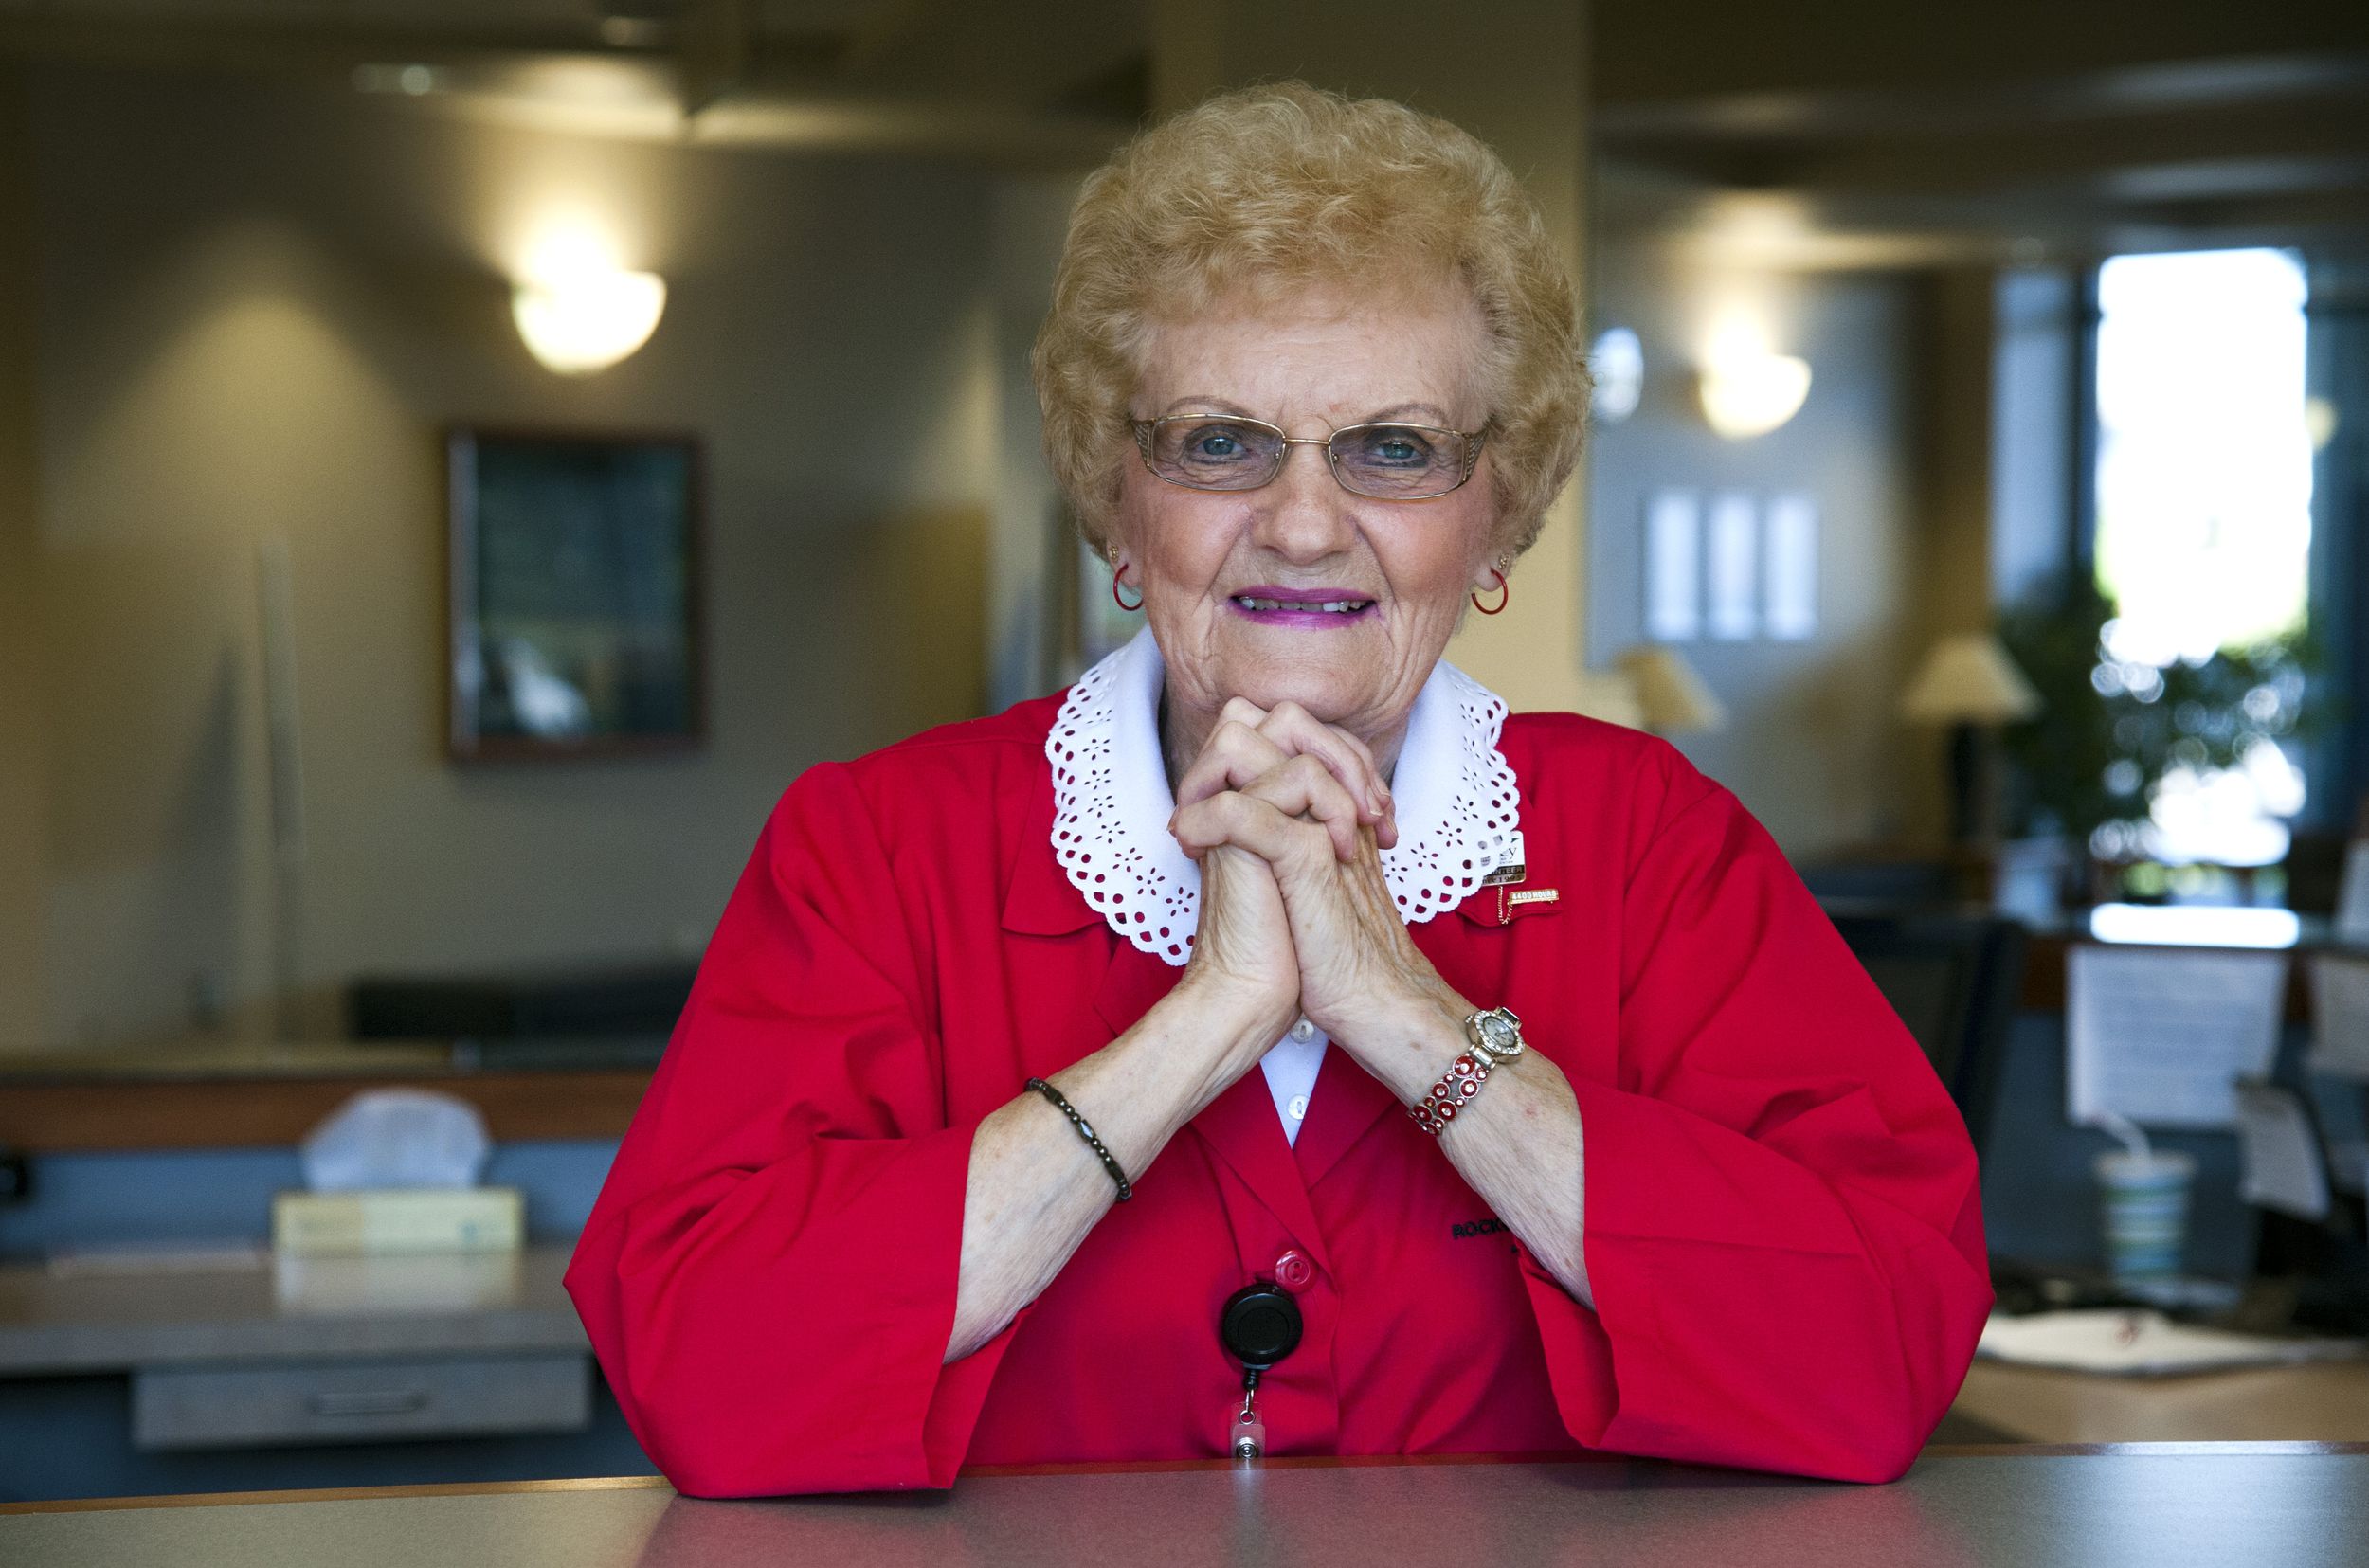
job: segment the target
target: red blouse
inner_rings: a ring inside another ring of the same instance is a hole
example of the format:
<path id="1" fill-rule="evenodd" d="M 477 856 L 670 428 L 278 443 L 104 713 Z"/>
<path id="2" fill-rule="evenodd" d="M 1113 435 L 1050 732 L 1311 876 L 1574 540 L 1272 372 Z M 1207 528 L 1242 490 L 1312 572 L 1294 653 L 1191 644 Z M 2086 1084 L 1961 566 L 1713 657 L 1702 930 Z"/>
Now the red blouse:
<path id="1" fill-rule="evenodd" d="M 583 1234 L 566 1280 L 609 1381 L 646 1452 L 682 1491 L 715 1496 L 949 1486 L 962 1465 L 1222 1456 L 1241 1379 L 1215 1330 L 1220 1304 L 1292 1251 L 1309 1260 L 1302 1344 L 1261 1382 L 1271 1454 L 1609 1451 L 1866 1481 L 1901 1474 L 1956 1394 L 1989 1304 L 1974 1156 L 1961 1119 L 1920 1052 L 1756 821 L 1662 741 L 1569 714 L 1515 715 L 1500 740 L 1522 788 L 1528 889 L 1561 898 L 1507 907 L 1492 888 L 1412 932 L 1450 985 L 1480 1005 L 1509 1004 L 1575 1088 L 1584 1133 L 1584 1249 L 1595 1309 L 1561 1289 L 1390 1096 L 1337 1045 L 1328 1052 L 1296 1145 L 1287 1142 L 1261 1073 L 1249 1072 L 1187 1126 L 1097 1224 L 1046 1291 L 986 1347 L 947 1365 L 972 1132 L 985 1115 L 1130 1028 L 1181 973 L 1115 936 L 1064 876 L 1047 844 L 1054 802 L 1043 744 L 1059 701 L 1048 697 L 803 775 L 779 803 L 720 922 L 692 998 Z"/>

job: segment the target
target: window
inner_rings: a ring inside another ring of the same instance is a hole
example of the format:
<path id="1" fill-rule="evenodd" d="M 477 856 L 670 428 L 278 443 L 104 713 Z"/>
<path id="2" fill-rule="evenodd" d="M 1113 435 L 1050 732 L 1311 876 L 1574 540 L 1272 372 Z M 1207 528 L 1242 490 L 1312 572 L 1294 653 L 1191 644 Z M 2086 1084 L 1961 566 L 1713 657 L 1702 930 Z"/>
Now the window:
<path id="1" fill-rule="evenodd" d="M 2289 252 L 2251 249 L 2115 257 L 2100 268 L 2096 378 L 2098 424 L 2096 566 L 2100 586 L 2116 606 L 2098 676 L 2101 691 L 2152 701 L 2175 663 L 2201 666 L 2216 653 L 2299 635 L 2305 628 L 2310 541 L 2311 444 L 2306 408 L 2306 276 Z M 2282 820 L 2303 806 L 2303 777 L 2280 745 L 2257 738 L 2233 766 L 2207 766 L 2205 744 L 2172 746 L 2173 764 L 2157 782 L 2145 822 L 2135 834 L 2115 824 L 2100 853 L 2173 864 L 2263 865 L 2284 857 L 2289 836 Z M 2247 694 L 2248 710 L 2294 698 L 2294 688 L 2266 686 Z M 2215 721 L 2201 711 L 2170 715 L 2177 732 Z M 2129 771 L 2113 785 L 2137 784 L 2135 765 L 2116 764 Z"/>

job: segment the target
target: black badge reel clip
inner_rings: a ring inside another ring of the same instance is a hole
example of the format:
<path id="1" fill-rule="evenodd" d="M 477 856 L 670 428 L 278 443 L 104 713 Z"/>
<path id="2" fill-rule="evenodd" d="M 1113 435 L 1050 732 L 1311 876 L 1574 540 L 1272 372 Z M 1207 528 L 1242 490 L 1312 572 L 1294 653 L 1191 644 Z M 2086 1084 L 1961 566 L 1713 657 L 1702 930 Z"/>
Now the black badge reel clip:
<path id="1" fill-rule="evenodd" d="M 1262 1455 L 1266 1445 L 1265 1429 L 1255 1403 L 1257 1386 L 1263 1373 L 1291 1353 L 1298 1345 L 1304 1329 L 1300 1311 L 1291 1293 L 1272 1282 L 1260 1281 L 1235 1292 L 1222 1306 L 1220 1324 L 1221 1338 L 1226 1351 L 1245 1366 L 1242 1405 L 1231 1421 L 1231 1451 L 1236 1458 L 1254 1459 Z"/>

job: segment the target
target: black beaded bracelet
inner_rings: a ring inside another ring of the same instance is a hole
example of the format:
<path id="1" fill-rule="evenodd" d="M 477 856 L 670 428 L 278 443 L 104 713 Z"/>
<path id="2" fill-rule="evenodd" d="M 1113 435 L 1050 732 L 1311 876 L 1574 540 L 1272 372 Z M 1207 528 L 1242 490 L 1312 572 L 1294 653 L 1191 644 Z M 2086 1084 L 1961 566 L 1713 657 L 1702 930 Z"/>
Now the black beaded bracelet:
<path id="1" fill-rule="evenodd" d="M 1071 1122 L 1100 1161 L 1116 1185 L 1118 1201 L 1124 1202 L 1131 1199 L 1133 1189 L 1118 1163 L 1085 1120 L 1055 1087 L 1044 1079 L 1033 1077 L 1027 1080 L 1026 1087 L 1043 1095 Z"/>

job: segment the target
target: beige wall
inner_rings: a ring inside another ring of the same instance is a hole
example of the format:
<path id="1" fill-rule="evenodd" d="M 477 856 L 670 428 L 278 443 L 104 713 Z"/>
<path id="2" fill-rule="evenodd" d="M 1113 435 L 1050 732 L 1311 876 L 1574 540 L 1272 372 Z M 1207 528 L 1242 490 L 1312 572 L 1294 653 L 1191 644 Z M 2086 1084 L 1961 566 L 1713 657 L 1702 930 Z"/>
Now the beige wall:
<path id="1" fill-rule="evenodd" d="M 986 175 L 907 164 L 602 143 L 439 120 L 349 96 L 170 77 L 45 68 L 28 83 L 38 260 L 38 549 L 48 732 L 2 708 L 7 751 L 45 743 L 49 825 L 41 849 L 47 1034 L 78 1042 L 175 1029 L 195 982 L 249 1010 L 268 1000 L 276 962 L 259 684 L 256 549 L 284 539 L 293 561 L 306 825 L 298 987 L 320 997 L 354 971 L 468 968 L 692 948 L 703 939 L 774 795 L 812 759 L 857 752 L 981 707 L 994 392 Z M 713 743 L 690 759 L 456 769 L 440 757 L 440 424 L 451 421 L 697 431 L 708 442 Z M 508 322 L 502 269 L 547 213 L 596 213 L 632 263 L 670 279 L 668 314 L 646 350 L 601 376 L 563 382 L 529 360 Z M 0 964 L 27 950 L 0 901 Z M 0 520 L 13 492 L 0 446 Z"/>
<path id="2" fill-rule="evenodd" d="M 1732 788 L 1795 858 L 1935 832 L 1921 744 L 1894 715 L 1908 663 L 1924 645 L 1917 620 L 1931 611 L 1924 499 L 1914 447 L 1923 295 L 1901 278 L 1753 274 L 1707 268 L 1666 244 L 1608 243 L 1600 258 L 1596 303 L 1602 325 L 1626 325 L 1640 334 L 1648 362 L 1644 404 L 1629 421 L 1599 431 L 1591 484 L 1593 604 L 1589 632 L 1594 657 L 1606 662 L 1644 638 L 1643 520 L 1648 495 L 1659 488 L 1808 493 L 1819 505 L 1819 629 L 1808 641 L 1689 641 L 1680 648 L 1728 710 L 1727 730 L 1673 738 L 1695 764 Z M 1815 378 L 1802 410 L 1780 430 L 1741 442 L 1720 438 L 1701 417 L 1691 368 L 1715 327 L 1735 315 L 1761 324 L 1775 350 L 1809 359 Z"/>
<path id="3" fill-rule="evenodd" d="M 1030 351 L 1051 302 L 1052 285 L 1081 173 L 1018 176 L 998 183 L 992 223 L 996 364 L 996 483 L 989 591 L 989 707 L 998 708 L 1065 686 L 1079 671 L 1065 666 L 1062 618 L 1074 618 L 1074 602 L 1054 574 L 1073 570 L 1076 549 L 1058 490 L 1041 452 L 1041 417 L 1029 369 Z"/>
<path id="4" fill-rule="evenodd" d="M 1914 406 L 1919 419 L 1911 447 L 1916 466 L 1916 499 L 1910 526 L 1915 544 L 1915 580 L 1904 634 L 1905 682 L 1941 637 L 1987 629 L 1995 622 L 1995 575 L 2003 541 L 1993 537 L 1998 500 L 1995 477 L 2002 455 L 1996 425 L 1998 344 L 1998 275 L 1988 266 L 1962 266 L 1927 272 L 1915 279 Z M 1948 815 L 1948 734 L 1941 725 L 1901 726 L 1901 787 L 1908 818 L 1930 844 L 1946 842 Z"/>
<path id="5" fill-rule="evenodd" d="M 45 819 L 45 726 L 42 722 L 35 574 L 38 559 L 33 447 L 32 257 L 29 229 L 30 148 L 22 78 L 0 65 L 0 1047 L 46 1036 L 42 965 L 46 938 L 42 900 Z"/>
<path id="6" fill-rule="evenodd" d="M 0 87 L 0 1045 L 112 1039 L 177 1030 L 196 990 L 260 1016 L 285 968 L 319 1025 L 336 983 L 359 971 L 464 969 L 696 948 L 775 794 L 800 769 L 1046 687 L 1051 503 L 1024 369 L 1074 181 L 861 159 L 606 143 L 461 123 L 337 93 L 45 67 Z M 1909 406 L 1919 354 L 1973 342 L 1942 296 L 1873 279 L 1773 283 L 1818 381 L 1795 424 L 1754 443 L 1721 442 L 1701 424 L 1677 354 L 1727 287 L 1659 252 L 1612 244 L 1593 286 L 1598 320 L 1643 332 L 1655 374 L 1645 413 L 1596 438 L 1598 475 L 1574 486 L 1517 576 L 1511 614 L 1471 621 L 1451 655 L 1521 706 L 1618 710 L 1600 668 L 1637 636 L 1637 518 L 1652 483 L 1811 489 L 1825 509 L 1826 625 L 1812 644 L 1708 648 L 1699 659 L 1738 717 L 1728 733 L 1684 743 L 1801 854 L 1932 828 L 1916 755 L 1889 712 L 1923 619 L 1953 602 L 1919 574 L 1980 557 L 1958 528 L 1928 537 L 1935 507 L 1980 527 L 1980 498 L 1920 468 Z M 440 757 L 439 426 L 449 420 L 698 430 L 710 443 L 713 745 L 688 760 L 457 770 Z M 1156 9 L 1155 98 L 1171 106 L 1236 82 L 1283 75 L 1403 97 L 1490 138 L 1528 183 L 1578 266 L 1585 243 L 1584 27 L 1574 8 L 1525 3 L 1462 17 L 1410 55 L 1391 8 L 1211 2 Z M 671 279 L 669 313 L 648 349 L 600 377 L 563 382 L 529 361 L 508 324 L 503 270 L 545 214 L 597 212 L 624 254 Z M 293 560 L 308 846 L 293 945 L 280 936 L 267 840 L 255 559 L 264 541 L 285 541 Z"/>
<path id="7" fill-rule="evenodd" d="M 1154 106 L 1164 110 L 1185 106 L 1215 91 L 1264 79 L 1294 77 L 1350 94 L 1392 97 L 1462 125 L 1492 145 L 1523 180 L 1583 284 L 1588 163 L 1586 128 L 1587 33 L 1584 6 L 1547 0 L 1452 8 L 1395 0 L 1305 0 L 1287 6 L 1242 0 L 1164 0 L 1155 9 Z M 1520 709 L 1604 710 L 1612 699 L 1583 670 L 1584 552 L 1583 478 L 1564 493 L 1538 543 L 1516 569 L 1514 603 L 1501 618 L 1468 617 L 1449 657 Z"/>
<path id="8" fill-rule="evenodd" d="M 1982 630 L 1991 625 L 1994 493 L 1994 365 L 1998 344 L 1997 282 L 1991 268 L 1967 266 L 1931 272 L 1918 278 L 1918 506 L 1920 561 L 1917 581 L 1916 632 L 1926 642 L 1944 634 Z"/>

